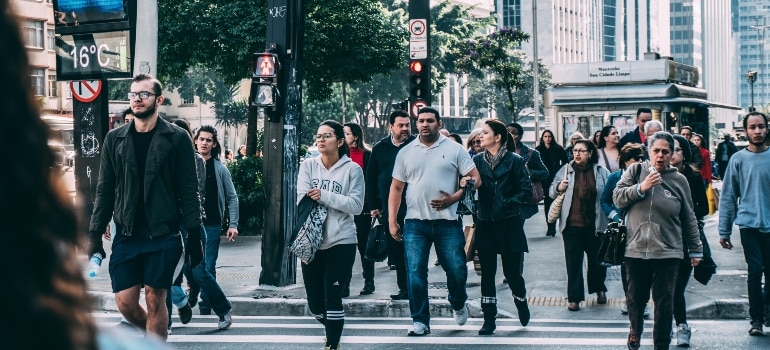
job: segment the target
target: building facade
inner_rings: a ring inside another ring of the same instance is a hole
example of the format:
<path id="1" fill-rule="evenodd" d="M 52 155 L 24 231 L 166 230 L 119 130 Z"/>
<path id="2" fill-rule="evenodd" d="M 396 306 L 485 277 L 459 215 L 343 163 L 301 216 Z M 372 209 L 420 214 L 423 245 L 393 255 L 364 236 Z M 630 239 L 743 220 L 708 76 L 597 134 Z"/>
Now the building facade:
<path id="1" fill-rule="evenodd" d="M 739 79 L 740 85 L 738 89 L 740 106 L 747 110 L 751 104 L 752 90 L 746 78 L 746 71 L 757 71 L 757 78 L 753 85 L 753 93 L 754 103 L 757 109 L 765 109 L 770 101 L 770 87 L 770 78 L 767 68 L 769 63 L 767 45 L 770 26 L 770 0 L 734 0 L 733 9 L 737 14 L 737 20 L 734 25 L 737 30 L 740 73 Z"/>

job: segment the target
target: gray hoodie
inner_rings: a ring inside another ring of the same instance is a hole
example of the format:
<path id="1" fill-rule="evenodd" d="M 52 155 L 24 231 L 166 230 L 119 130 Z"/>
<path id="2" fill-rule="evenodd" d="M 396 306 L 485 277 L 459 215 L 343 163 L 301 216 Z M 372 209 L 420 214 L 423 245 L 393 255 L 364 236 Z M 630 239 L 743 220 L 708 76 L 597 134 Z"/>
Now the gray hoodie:
<path id="1" fill-rule="evenodd" d="M 684 243 L 688 248 L 690 257 L 702 257 L 703 248 L 693 208 L 689 185 L 686 178 L 673 167 L 661 171 L 662 184 L 655 187 L 640 195 L 636 178 L 641 183 L 649 174 L 650 161 L 646 161 L 631 166 L 624 172 L 613 193 L 613 200 L 617 207 L 627 210 L 626 221 L 627 232 L 626 257 L 642 259 L 666 259 L 671 258 L 684 259 Z"/>
<path id="2" fill-rule="evenodd" d="M 323 232 L 324 238 L 319 250 L 327 249 L 340 244 L 356 244 L 356 229 L 353 216 L 362 212 L 364 200 L 364 179 L 362 169 L 347 156 L 345 155 L 327 171 L 320 156 L 305 159 L 300 166 L 297 184 L 297 204 L 308 191 L 313 188 L 321 188 L 321 196 L 318 202 L 326 206 L 328 210 Z"/>

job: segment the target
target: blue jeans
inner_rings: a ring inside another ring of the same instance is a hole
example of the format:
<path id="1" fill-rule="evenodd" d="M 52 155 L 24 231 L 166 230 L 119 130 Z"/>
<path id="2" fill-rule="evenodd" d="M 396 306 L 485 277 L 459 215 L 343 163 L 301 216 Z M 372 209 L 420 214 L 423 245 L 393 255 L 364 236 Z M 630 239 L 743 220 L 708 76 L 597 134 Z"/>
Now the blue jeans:
<path id="1" fill-rule="evenodd" d="M 218 257 L 220 239 L 221 227 L 216 225 L 212 226 L 204 226 L 201 234 L 204 245 L 204 258 L 205 268 L 215 281 L 216 279 L 216 264 Z M 201 285 L 200 301 L 199 306 L 200 310 L 208 311 L 212 309 L 208 299 L 208 296 L 204 288 Z M 194 276 L 199 285 L 200 283 L 198 278 Z"/>
<path id="2" fill-rule="evenodd" d="M 759 321 L 764 322 L 764 318 L 770 316 L 764 314 L 766 308 L 770 303 L 770 233 L 762 233 L 756 229 L 746 228 L 740 228 L 741 243 L 743 247 L 745 259 L 748 266 L 748 277 L 747 281 L 749 305 L 749 314 L 752 321 Z M 762 286 L 762 279 L 763 273 L 765 278 L 764 289 Z"/>
<path id="3" fill-rule="evenodd" d="M 407 281 L 411 315 L 414 321 L 429 325 L 430 318 L 428 288 L 428 263 L 431 245 L 434 244 L 438 259 L 446 274 L 448 290 L 448 300 L 454 310 L 459 310 L 464 307 L 467 297 L 465 286 L 467 278 L 467 269 L 464 248 L 465 240 L 460 221 L 450 220 L 425 220 L 407 219 L 404 224 L 403 237 L 406 259 Z"/>

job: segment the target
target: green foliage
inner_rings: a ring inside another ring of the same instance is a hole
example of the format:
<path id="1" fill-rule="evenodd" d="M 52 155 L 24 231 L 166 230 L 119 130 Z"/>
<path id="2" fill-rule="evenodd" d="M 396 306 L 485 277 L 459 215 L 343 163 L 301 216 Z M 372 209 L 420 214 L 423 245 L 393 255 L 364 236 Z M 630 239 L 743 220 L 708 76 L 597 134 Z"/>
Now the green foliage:
<path id="1" fill-rule="evenodd" d="M 109 80 L 108 84 L 108 99 L 111 101 L 128 101 L 127 94 L 130 90 L 131 80 Z"/>
<path id="2" fill-rule="evenodd" d="M 263 229 L 265 205 L 265 195 L 262 180 L 262 173 L 263 161 L 261 157 L 249 156 L 228 165 L 228 168 L 231 174 L 233 183 L 239 199 L 239 235 L 261 235 Z"/>
<path id="3" fill-rule="evenodd" d="M 521 42 L 529 40 L 530 35 L 517 29 L 502 28 L 494 32 L 463 44 L 455 48 L 455 54 L 459 57 L 456 63 L 457 70 L 480 78 L 486 73 L 487 79 L 490 84 L 504 93 L 507 99 L 505 106 L 515 117 L 517 110 L 517 99 L 515 93 L 526 88 L 527 84 L 525 62 L 526 57 L 521 51 L 513 50 L 520 46 Z"/>

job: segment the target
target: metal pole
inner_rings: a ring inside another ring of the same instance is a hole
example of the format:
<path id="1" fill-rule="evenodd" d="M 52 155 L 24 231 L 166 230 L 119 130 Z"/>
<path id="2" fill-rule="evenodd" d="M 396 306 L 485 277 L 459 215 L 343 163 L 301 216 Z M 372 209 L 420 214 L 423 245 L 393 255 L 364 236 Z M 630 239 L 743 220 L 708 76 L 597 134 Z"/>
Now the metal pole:
<path id="1" fill-rule="evenodd" d="M 539 90 L 539 73 L 538 50 L 538 46 L 537 35 L 538 31 L 537 22 L 537 1 L 532 0 L 533 20 L 533 31 L 532 35 L 533 41 L 533 66 L 532 70 L 533 74 L 533 94 L 535 134 L 534 138 L 536 143 L 537 143 L 539 132 L 539 101 L 540 97 Z"/>

